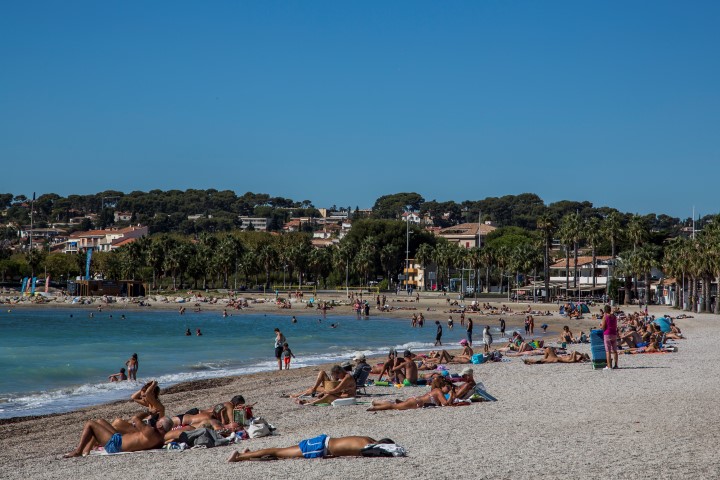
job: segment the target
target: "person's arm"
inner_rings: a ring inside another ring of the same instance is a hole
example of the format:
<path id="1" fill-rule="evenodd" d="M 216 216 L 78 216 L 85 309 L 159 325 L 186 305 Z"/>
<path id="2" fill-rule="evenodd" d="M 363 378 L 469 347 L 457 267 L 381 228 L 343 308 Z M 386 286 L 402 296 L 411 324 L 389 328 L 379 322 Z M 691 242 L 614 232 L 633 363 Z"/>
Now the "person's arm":
<path id="1" fill-rule="evenodd" d="M 338 386 L 330 390 L 325 392 L 326 395 L 338 395 L 346 391 L 350 390 L 349 385 L 354 382 L 352 375 L 346 375 L 341 381 Z"/>
<path id="2" fill-rule="evenodd" d="M 157 384 L 157 381 L 152 381 L 146 393 L 146 397 L 148 404 L 148 408 L 159 414 L 162 417 L 165 413 L 165 408 L 163 404 L 158 399 L 155 392 Z"/>
<path id="3" fill-rule="evenodd" d="M 606 328 L 606 315 L 603 315 L 601 322 L 601 324 L 600 329 L 604 331 Z"/>

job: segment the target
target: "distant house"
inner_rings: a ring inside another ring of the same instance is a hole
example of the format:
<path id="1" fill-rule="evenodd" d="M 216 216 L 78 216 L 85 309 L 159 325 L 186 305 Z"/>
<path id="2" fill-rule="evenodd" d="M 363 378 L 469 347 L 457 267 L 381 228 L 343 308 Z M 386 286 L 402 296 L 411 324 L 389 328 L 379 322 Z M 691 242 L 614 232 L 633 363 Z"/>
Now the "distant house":
<path id="1" fill-rule="evenodd" d="M 287 232 L 293 232 L 300 231 L 303 225 L 314 224 L 314 219 L 310 217 L 297 217 L 299 218 L 294 218 L 290 220 L 283 225 L 283 230 Z"/>
<path id="2" fill-rule="evenodd" d="M 148 234 L 148 226 L 132 226 L 127 228 L 119 229 L 115 228 L 102 230 L 95 230 L 80 232 L 75 232 L 68 237 L 63 252 L 68 254 L 79 253 L 83 253 L 89 250 L 106 252 L 114 250 L 134 241 Z"/>
<path id="3" fill-rule="evenodd" d="M 569 265 L 566 269 L 566 259 L 561 259 L 550 266 L 550 282 L 555 285 L 561 290 L 565 290 L 565 282 L 569 277 L 569 286 L 571 290 L 589 293 L 595 290 L 596 292 L 605 290 L 610 276 L 611 261 L 612 257 L 608 256 L 596 256 L 596 263 L 593 270 L 592 256 L 579 256 L 577 260 L 578 275 L 577 282 L 577 287 L 575 287 L 575 262 L 574 257 L 570 257 L 569 261 Z M 593 289 L 593 276 L 595 279 L 595 286 Z"/>
<path id="4" fill-rule="evenodd" d="M 132 213 L 128 212 L 116 212 L 118 211 L 114 212 L 114 221 L 117 222 L 127 222 L 131 221 L 132 217 Z"/>
<path id="5" fill-rule="evenodd" d="M 421 221 L 421 217 L 417 214 L 413 212 L 403 212 L 401 219 L 404 221 L 408 221 L 412 224 L 419 225 Z"/>
<path id="6" fill-rule="evenodd" d="M 450 243 L 455 243 L 464 248 L 484 247 L 486 236 L 497 228 L 487 223 L 464 223 L 441 229 L 435 234 L 447 239 Z"/>
<path id="7" fill-rule="evenodd" d="M 242 230 L 246 230 L 252 225 L 253 229 L 257 231 L 266 231 L 268 224 L 268 218 L 257 217 L 239 216 L 239 220 L 242 222 L 240 228 Z"/>

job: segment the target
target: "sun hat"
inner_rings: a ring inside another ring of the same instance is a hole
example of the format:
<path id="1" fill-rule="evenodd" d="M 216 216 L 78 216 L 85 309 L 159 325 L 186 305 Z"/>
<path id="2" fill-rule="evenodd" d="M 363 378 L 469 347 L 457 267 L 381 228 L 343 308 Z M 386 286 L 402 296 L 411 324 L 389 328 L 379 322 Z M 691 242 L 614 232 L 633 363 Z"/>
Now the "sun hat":
<path id="1" fill-rule="evenodd" d="M 466 375 L 472 375 L 473 373 L 473 369 L 469 367 L 465 367 L 461 372 L 461 376 Z"/>
<path id="2" fill-rule="evenodd" d="M 340 363 L 340 367 L 344 369 L 349 368 L 353 367 L 352 366 L 351 362 L 347 361 Z"/>
<path id="3" fill-rule="evenodd" d="M 467 345 L 468 341 L 465 339 L 461 339 L 459 342 L 460 345 Z"/>
<path id="4" fill-rule="evenodd" d="M 361 353 L 360 354 L 356 354 L 353 359 L 355 361 L 365 361 L 366 359 L 365 355 Z"/>

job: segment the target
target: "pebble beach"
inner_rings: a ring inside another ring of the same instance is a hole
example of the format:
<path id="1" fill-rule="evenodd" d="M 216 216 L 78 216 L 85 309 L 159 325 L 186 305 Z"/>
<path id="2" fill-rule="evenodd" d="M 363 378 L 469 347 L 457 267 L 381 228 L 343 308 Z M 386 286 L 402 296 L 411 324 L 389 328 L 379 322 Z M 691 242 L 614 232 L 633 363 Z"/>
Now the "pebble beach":
<path id="1" fill-rule="evenodd" d="M 174 478 L 396 478 L 580 478 L 717 478 L 720 464 L 716 451 L 720 432 L 714 410 L 720 389 L 716 368 L 720 361 L 718 319 L 711 314 L 693 314 L 693 318 L 676 320 L 687 339 L 674 342 L 679 351 L 666 354 L 620 355 L 618 371 L 593 370 L 589 364 L 525 365 L 519 357 L 503 362 L 474 365 L 475 375 L 499 401 L 477 403 L 462 407 L 396 411 L 366 412 L 372 399 L 402 399 L 427 392 L 426 387 L 369 387 L 358 405 L 335 407 L 301 406 L 282 396 L 311 386 L 318 366 L 183 383 L 164 389 L 160 397 L 169 412 L 180 412 L 196 406 L 202 409 L 241 393 L 254 407 L 254 412 L 278 428 L 275 435 L 211 449 L 193 449 L 180 452 L 158 451 L 67 459 L 60 458 L 76 446 L 85 419 L 129 417 L 139 410 L 129 399 L 63 414 L 0 420 L 0 463 L 3 478 L 83 479 Z M 349 458 L 231 463 L 226 461 L 234 450 L 289 446 L 322 433 L 332 436 L 365 435 L 376 438 L 389 437 L 408 449 L 407 458 Z M 390 303 L 399 309 L 382 315 L 409 322 L 412 307 L 423 312 L 428 321 L 448 319 L 446 299 L 436 294 L 425 294 L 418 305 L 402 302 Z M 577 333 L 598 325 L 595 319 L 569 320 L 558 316 L 557 305 L 533 304 L 532 309 L 555 312 L 552 317 L 536 317 L 536 325 L 547 322 L 555 332 L 566 323 Z M 472 314 L 477 338 L 485 323 L 496 325 L 498 316 Z M 524 315 L 504 315 L 509 329 L 520 329 Z M 650 314 L 676 316 L 680 311 L 651 305 Z M 276 310 L 273 302 L 253 304 L 253 309 Z M 328 318 L 351 311 L 348 305 L 328 312 Z M 177 304 L 153 301 L 153 308 L 176 308 Z M 303 315 L 303 308 L 293 308 L 285 313 Z M 577 345 L 577 351 L 588 353 L 589 345 Z M 506 304 L 517 311 L 528 304 Z M 450 372 L 459 372 L 463 365 L 450 365 Z M 210 308 L 222 309 L 222 302 Z M 458 316 L 453 314 L 458 329 Z"/>

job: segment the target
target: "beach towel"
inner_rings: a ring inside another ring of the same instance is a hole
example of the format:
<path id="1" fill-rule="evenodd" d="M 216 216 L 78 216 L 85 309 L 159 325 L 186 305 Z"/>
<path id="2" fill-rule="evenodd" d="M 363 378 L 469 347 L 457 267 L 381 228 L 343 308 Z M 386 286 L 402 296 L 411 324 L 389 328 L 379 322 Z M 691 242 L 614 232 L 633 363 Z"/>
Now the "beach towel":
<path id="1" fill-rule="evenodd" d="M 590 330 L 591 360 L 593 369 L 602 369 L 607 365 L 605 348 L 603 335 L 603 331 L 599 329 Z"/>

